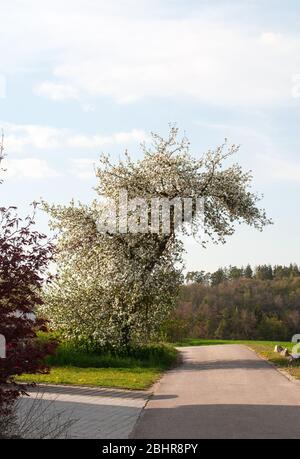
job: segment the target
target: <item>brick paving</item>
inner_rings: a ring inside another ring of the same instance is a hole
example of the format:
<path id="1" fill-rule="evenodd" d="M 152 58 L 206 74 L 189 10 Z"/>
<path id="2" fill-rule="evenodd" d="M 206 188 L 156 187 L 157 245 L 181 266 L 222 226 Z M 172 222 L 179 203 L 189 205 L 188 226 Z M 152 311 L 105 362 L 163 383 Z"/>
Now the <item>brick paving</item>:
<path id="1" fill-rule="evenodd" d="M 19 415 L 20 419 L 24 418 L 30 409 L 35 406 L 37 420 L 39 417 L 38 410 L 41 413 L 40 420 L 43 416 L 43 422 L 49 424 L 54 415 L 58 415 L 62 424 L 71 420 L 72 425 L 68 427 L 67 438 L 73 438 L 96 439 L 124 439 L 129 437 L 142 410 L 151 394 L 147 391 L 132 391 L 103 388 L 93 388 L 73 386 L 40 385 L 36 388 L 30 389 L 30 397 L 24 397 L 20 400 L 19 407 Z M 31 432 L 30 436 L 34 438 L 38 433 Z M 61 436 L 66 437 L 65 433 Z"/>

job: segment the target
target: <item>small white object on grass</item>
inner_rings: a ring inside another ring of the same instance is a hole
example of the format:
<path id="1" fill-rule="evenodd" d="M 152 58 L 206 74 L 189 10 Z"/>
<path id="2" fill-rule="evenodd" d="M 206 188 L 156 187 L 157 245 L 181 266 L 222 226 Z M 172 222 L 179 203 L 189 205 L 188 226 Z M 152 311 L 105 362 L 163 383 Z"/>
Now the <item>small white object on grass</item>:
<path id="1" fill-rule="evenodd" d="M 275 352 L 279 353 L 283 351 L 283 349 L 280 345 L 276 345 L 274 349 L 274 353 Z"/>
<path id="2" fill-rule="evenodd" d="M 298 353 L 292 353 L 291 356 L 294 360 L 300 359 L 300 354 Z"/>
<path id="3" fill-rule="evenodd" d="M 286 348 L 280 352 L 281 355 L 285 357 L 289 357 L 290 355 L 290 354 L 287 348 Z"/>

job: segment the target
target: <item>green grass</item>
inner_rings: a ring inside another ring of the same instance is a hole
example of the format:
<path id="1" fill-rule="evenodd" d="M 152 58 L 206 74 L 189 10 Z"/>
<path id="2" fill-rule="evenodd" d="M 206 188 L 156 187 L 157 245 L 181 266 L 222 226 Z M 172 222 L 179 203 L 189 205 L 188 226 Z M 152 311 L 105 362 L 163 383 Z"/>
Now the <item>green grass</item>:
<path id="1" fill-rule="evenodd" d="M 178 347 L 185 346 L 197 346 L 225 344 L 241 344 L 246 346 L 254 350 L 257 354 L 266 359 L 276 366 L 285 371 L 289 374 L 297 379 L 300 379 L 300 363 L 296 362 L 292 365 L 289 365 L 288 360 L 279 354 L 274 352 L 274 348 L 276 344 L 289 349 L 291 352 L 293 345 L 291 342 L 277 341 L 265 341 L 243 340 L 214 340 L 192 339 L 185 339 L 181 341 L 174 344 Z"/>
<path id="2" fill-rule="evenodd" d="M 61 343 L 58 348 L 56 354 L 46 359 L 46 362 L 51 366 L 61 366 L 70 365 L 76 367 L 89 368 L 87 367 L 98 368 L 127 368 L 140 367 L 153 368 L 157 367 L 165 368 L 173 364 L 176 355 L 176 351 L 172 345 L 162 344 L 155 344 L 133 348 L 125 353 L 119 353 L 111 351 L 88 351 L 78 348 L 71 343 Z"/>
<path id="3" fill-rule="evenodd" d="M 30 375 L 23 375 L 17 379 L 23 382 L 32 382 L 48 384 L 57 384 L 112 387 L 136 390 L 147 389 L 161 376 L 162 372 L 174 365 L 177 359 L 177 353 L 174 346 L 196 346 L 224 344 L 242 344 L 252 349 L 258 354 L 300 380 L 300 365 L 289 366 L 286 359 L 274 352 L 275 345 L 279 344 L 291 350 L 293 345 L 289 342 L 271 341 L 229 340 L 216 340 L 186 339 L 170 345 L 162 344 L 151 345 L 133 349 L 128 354 L 118 354 L 110 352 L 88 352 L 67 343 L 60 344 L 55 355 L 46 360 L 51 368 L 50 374 Z"/>
<path id="4" fill-rule="evenodd" d="M 177 356 L 177 351 L 173 346 L 164 344 L 151 345 L 133 349 L 129 353 L 121 355 L 110 352 L 88 352 L 78 349 L 71 344 L 63 343 L 59 345 L 55 355 L 46 359 L 51 369 L 49 374 L 28 375 L 24 374 L 17 381 L 50 384 L 58 384 L 111 387 L 140 390 L 149 388 L 160 376 L 163 371 L 170 367 L 176 362 Z"/>
<path id="5" fill-rule="evenodd" d="M 53 367 L 48 375 L 23 375 L 17 379 L 23 382 L 33 382 L 47 384 L 79 385 L 86 386 L 111 387 L 135 390 L 139 390 L 146 389 L 152 385 L 160 376 L 161 370 L 153 368 L 143 368 L 139 367 L 135 368 L 84 368 L 69 366 L 63 366 L 59 367 Z"/>
<path id="6" fill-rule="evenodd" d="M 266 341 L 244 340 L 216 340 L 200 339 L 188 338 L 173 344 L 177 347 L 190 346 L 216 345 L 231 344 L 242 344 L 247 346 L 254 345 L 259 345 L 263 346 L 272 347 L 272 351 L 276 344 L 280 344 L 282 347 L 286 347 L 291 349 L 292 343 L 288 342 L 276 341 Z"/>

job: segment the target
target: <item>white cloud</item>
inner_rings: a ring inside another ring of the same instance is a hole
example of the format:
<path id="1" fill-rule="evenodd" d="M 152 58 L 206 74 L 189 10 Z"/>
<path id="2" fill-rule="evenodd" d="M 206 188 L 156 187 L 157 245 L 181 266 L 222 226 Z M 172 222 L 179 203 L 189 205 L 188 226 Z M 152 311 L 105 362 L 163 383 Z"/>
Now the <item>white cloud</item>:
<path id="1" fill-rule="evenodd" d="M 4 143 L 6 154 L 27 152 L 33 148 L 37 150 L 52 150 L 64 148 L 78 149 L 82 148 L 87 149 L 96 149 L 103 146 L 128 144 L 134 142 L 140 142 L 146 139 L 146 135 L 144 131 L 137 129 L 133 129 L 127 132 L 120 132 L 109 135 L 90 135 L 79 134 L 68 129 L 61 129 L 47 126 L 35 125 L 22 125 L 3 122 L 0 125 L 4 132 L 5 136 Z"/>
<path id="2" fill-rule="evenodd" d="M 34 88 L 34 92 L 38 95 L 48 98 L 52 100 L 57 101 L 69 99 L 78 99 L 78 94 L 77 90 L 73 87 L 69 85 L 61 84 L 54 83 L 50 81 L 46 81 L 41 83 Z"/>
<path id="3" fill-rule="evenodd" d="M 259 114 L 257 112 L 258 125 L 252 126 L 250 122 L 249 125 L 245 125 L 238 123 L 220 123 L 196 121 L 194 124 L 199 127 L 216 131 L 220 143 L 227 137 L 229 145 L 233 142 L 241 146 L 243 152 L 245 146 L 248 152 L 252 152 L 252 160 L 258 156 L 254 152 L 264 153 L 266 155 L 272 155 L 276 147 L 269 132 L 269 128 L 263 119 L 259 118 Z"/>
<path id="4" fill-rule="evenodd" d="M 22 125 L 4 122 L 0 124 L 5 136 L 5 150 L 8 152 L 23 152 L 26 147 L 32 147 L 36 149 L 53 149 L 59 147 L 67 131 L 51 127 L 38 125 Z"/>
<path id="5" fill-rule="evenodd" d="M 93 178 L 95 177 L 95 160 L 87 158 L 75 158 L 77 159 L 72 159 L 73 168 L 72 169 L 72 173 L 78 178 L 83 180 Z"/>
<path id="6" fill-rule="evenodd" d="M 132 142 L 140 142 L 145 140 L 146 136 L 145 131 L 134 129 L 129 132 L 121 132 L 107 136 L 96 135 L 92 136 L 82 135 L 77 135 L 71 136 L 67 139 L 66 143 L 69 147 L 82 148 L 94 148 L 101 147 L 106 145 L 121 144 L 126 144 Z"/>
<path id="7" fill-rule="evenodd" d="M 261 156 L 261 161 L 267 171 L 268 169 L 268 177 L 271 177 L 275 179 L 300 182 L 300 162 L 296 162 L 292 160 L 280 158 L 280 157 Z"/>
<path id="8" fill-rule="evenodd" d="M 8 178 L 24 178 L 37 179 L 54 178 L 58 176 L 58 172 L 53 169 L 48 165 L 47 161 L 37 158 L 26 158 L 22 159 L 7 159 L 3 162 L 3 166 L 6 170 L 5 175 Z"/>
<path id="9" fill-rule="evenodd" d="M 282 43 L 283 39 L 283 38 L 282 34 L 275 33 L 269 32 L 264 32 L 266 33 L 262 33 L 260 37 L 260 41 L 264 44 L 270 46 L 278 46 Z"/>
<path id="10" fill-rule="evenodd" d="M 56 100 L 67 97 L 86 97 L 107 96 L 120 103 L 128 103 L 148 97 L 164 97 L 189 96 L 205 103 L 246 106 L 263 106 L 291 102 L 291 75 L 300 70 L 300 35 L 287 30 L 283 33 L 274 32 L 267 24 L 265 30 L 252 19 L 245 23 L 245 19 L 239 17 L 239 8 L 234 17 L 226 2 L 216 10 L 215 3 L 201 2 L 182 15 L 177 11 L 178 3 L 172 9 L 170 2 L 155 1 L 155 6 L 149 1 L 117 0 L 113 2 L 88 0 L 58 2 L 54 0 L 19 2 L 12 0 L 1 7 L 0 51 L 2 58 L 2 65 L 10 71 L 21 68 L 34 68 L 40 63 L 51 69 L 52 78 L 40 83 L 39 87 L 42 94 Z"/>
<path id="11" fill-rule="evenodd" d="M 82 109 L 83 111 L 88 113 L 89 112 L 94 112 L 95 110 L 95 108 L 93 104 L 85 103 L 82 104 Z"/>
<path id="12" fill-rule="evenodd" d="M 282 150 L 274 141 L 274 133 L 270 131 L 262 121 L 261 126 L 256 128 L 237 124 L 196 122 L 195 124 L 201 127 L 215 130 L 218 134 L 218 138 L 222 139 L 229 136 L 229 144 L 232 139 L 241 145 L 241 154 L 246 149 L 247 155 L 245 159 L 247 163 L 247 168 L 253 170 L 255 179 L 265 184 L 266 180 L 277 181 L 277 180 L 296 181 L 300 181 L 300 163 L 290 158 L 288 152 L 285 159 L 282 155 Z"/>

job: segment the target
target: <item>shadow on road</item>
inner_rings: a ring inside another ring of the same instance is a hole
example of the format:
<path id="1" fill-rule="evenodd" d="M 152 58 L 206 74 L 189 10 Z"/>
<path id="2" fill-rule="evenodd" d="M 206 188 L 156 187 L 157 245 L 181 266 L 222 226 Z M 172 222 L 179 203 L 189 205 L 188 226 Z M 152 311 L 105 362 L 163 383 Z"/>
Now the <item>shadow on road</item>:
<path id="1" fill-rule="evenodd" d="M 197 439 L 210 438 L 217 439 L 276 438 L 300 438 L 300 406 L 262 405 L 188 405 L 174 408 L 146 409 L 139 421 L 133 433 L 131 438 L 156 439 L 166 438 L 171 439 Z"/>
<path id="2" fill-rule="evenodd" d="M 133 399 L 141 399 L 146 400 L 149 395 L 147 391 L 139 391 L 129 390 L 115 389 L 91 387 L 73 386 L 65 386 L 37 385 L 36 387 L 30 388 L 30 392 L 41 392 L 51 394 L 63 394 L 85 396 L 99 397 L 103 397 Z"/>
<path id="3" fill-rule="evenodd" d="M 184 363 L 173 370 L 176 371 L 185 371 L 192 370 L 190 371 L 222 370 L 227 369 L 232 370 L 236 369 L 240 370 L 242 369 L 253 370 L 257 370 L 266 369 L 270 368 L 269 364 L 261 360 L 244 359 L 234 360 L 219 360 L 213 361 L 211 360 L 207 362 L 195 361 L 186 359 Z"/>

